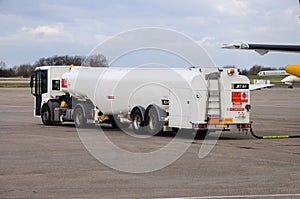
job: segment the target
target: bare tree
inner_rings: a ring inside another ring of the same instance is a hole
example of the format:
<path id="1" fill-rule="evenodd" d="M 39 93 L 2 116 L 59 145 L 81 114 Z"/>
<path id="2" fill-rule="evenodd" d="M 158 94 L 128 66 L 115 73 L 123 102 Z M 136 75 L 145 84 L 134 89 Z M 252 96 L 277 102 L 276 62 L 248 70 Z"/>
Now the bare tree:
<path id="1" fill-rule="evenodd" d="M 101 54 L 94 54 L 89 56 L 83 61 L 82 65 L 84 66 L 99 67 L 108 67 L 108 62 L 105 56 Z"/>
<path id="2" fill-rule="evenodd" d="M 6 68 L 6 63 L 4 61 L 0 61 L 0 77 L 12 77 L 16 75 L 15 73 L 15 69 L 11 68 L 6 69 L 8 68 Z"/>
<path id="3" fill-rule="evenodd" d="M 85 56 L 71 56 L 67 55 L 61 56 L 55 55 L 51 57 L 44 58 L 41 58 L 32 65 L 30 64 L 23 64 L 16 66 L 12 68 L 6 69 L 6 63 L 2 61 L 0 61 L 0 77 L 7 77 L 18 76 L 29 77 L 34 71 L 36 67 L 43 66 L 52 65 L 50 66 L 57 65 L 70 65 L 83 66 L 102 67 L 106 67 L 108 64 L 107 60 L 104 55 L 98 54 L 96 55 L 92 55 L 86 58 Z"/>
<path id="4" fill-rule="evenodd" d="M 34 63 L 35 67 L 41 66 L 52 65 L 72 65 L 70 64 L 77 65 L 81 65 L 81 64 L 85 58 L 86 57 L 80 56 L 71 56 L 67 55 L 63 56 L 54 55 L 54 56 L 46 58 L 41 58 L 37 61 Z"/>
<path id="5" fill-rule="evenodd" d="M 25 78 L 30 77 L 30 75 L 32 75 L 34 71 L 35 67 L 29 64 L 24 64 L 20 65 L 18 68 L 17 66 L 16 75 L 19 76 L 23 76 Z"/>
<path id="6" fill-rule="evenodd" d="M 4 61 L 0 61 L 0 69 L 5 69 L 6 67 L 6 63 Z"/>

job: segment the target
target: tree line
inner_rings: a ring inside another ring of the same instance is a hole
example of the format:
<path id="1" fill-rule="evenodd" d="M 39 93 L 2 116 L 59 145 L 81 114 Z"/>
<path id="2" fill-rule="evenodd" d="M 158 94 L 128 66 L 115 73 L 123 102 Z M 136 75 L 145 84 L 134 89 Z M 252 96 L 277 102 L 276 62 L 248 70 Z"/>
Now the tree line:
<path id="1" fill-rule="evenodd" d="M 284 70 L 284 68 L 278 68 L 270 67 L 266 67 L 259 65 L 255 65 L 253 66 L 249 69 L 241 69 L 239 73 L 239 74 L 248 76 L 251 75 L 256 75 L 259 74 L 257 73 L 261 71 L 278 70 Z M 236 68 L 238 67 L 231 65 L 227 65 L 229 66 L 225 66 L 222 68 Z"/>
<path id="2" fill-rule="evenodd" d="M 278 68 L 280 69 L 271 67 L 266 67 L 258 65 L 254 65 L 254 66 L 249 69 L 250 70 L 245 69 L 241 70 L 240 73 L 242 75 L 247 75 L 245 76 L 252 75 L 257 75 L 257 73 L 261 71 L 276 70 L 285 70 L 282 68 Z"/>
<path id="3" fill-rule="evenodd" d="M 54 66 L 65 65 L 89 66 L 94 67 L 106 67 L 108 66 L 108 62 L 104 55 L 100 54 L 95 54 L 87 57 L 83 56 L 68 56 L 70 55 L 60 56 L 56 55 L 51 57 L 43 58 L 38 59 L 34 64 L 22 64 L 11 68 L 7 68 L 6 63 L 2 61 L 0 61 L 0 77 L 22 77 L 26 78 L 31 76 L 33 74 L 36 67 L 43 66 L 52 65 L 50 66 L 56 65 Z"/>
<path id="4" fill-rule="evenodd" d="M 5 62 L 1 61 L 0 62 L 0 77 L 17 77 L 17 76 L 26 78 L 31 76 L 33 74 L 36 67 L 43 66 L 52 65 L 50 66 L 57 65 L 71 65 L 71 64 L 79 66 L 105 67 L 109 66 L 108 65 L 108 62 L 105 56 L 101 54 L 95 54 L 87 57 L 83 56 L 68 56 L 70 55 L 60 56 L 56 55 L 51 57 L 43 58 L 38 59 L 34 64 L 22 64 L 18 66 L 14 66 L 13 68 L 7 68 Z M 267 67 L 262 66 L 258 65 L 255 65 L 249 69 L 242 69 L 239 74 L 246 75 L 257 75 L 257 73 L 263 70 L 277 70 L 277 68 Z M 236 68 L 233 66 L 225 66 L 224 68 L 232 67 Z"/>

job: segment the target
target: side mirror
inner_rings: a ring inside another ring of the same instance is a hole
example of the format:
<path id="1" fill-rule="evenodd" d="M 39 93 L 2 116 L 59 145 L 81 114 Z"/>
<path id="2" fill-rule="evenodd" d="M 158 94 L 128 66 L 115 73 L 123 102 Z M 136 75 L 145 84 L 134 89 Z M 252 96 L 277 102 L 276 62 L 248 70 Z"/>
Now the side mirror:
<path id="1" fill-rule="evenodd" d="M 33 88 L 34 82 L 33 84 L 34 76 L 35 75 L 31 75 L 30 84 L 30 88 Z"/>
<path id="2" fill-rule="evenodd" d="M 34 94 L 33 91 L 34 81 L 35 75 L 31 75 L 30 83 L 31 93 L 33 96 L 36 96 L 35 92 Z"/>

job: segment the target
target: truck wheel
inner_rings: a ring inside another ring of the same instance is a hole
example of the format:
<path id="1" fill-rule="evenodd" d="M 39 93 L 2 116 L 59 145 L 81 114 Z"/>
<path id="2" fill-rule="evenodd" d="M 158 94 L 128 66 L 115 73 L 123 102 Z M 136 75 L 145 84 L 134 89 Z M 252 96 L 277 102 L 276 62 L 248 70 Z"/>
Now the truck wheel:
<path id="1" fill-rule="evenodd" d="M 51 120 L 51 114 L 50 109 L 48 105 L 44 105 L 42 108 L 41 115 L 43 124 L 46 125 L 51 125 L 53 124 Z"/>
<path id="2" fill-rule="evenodd" d="M 139 109 L 135 109 L 131 114 L 132 124 L 132 128 L 134 132 L 134 133 L 139 134 L 141 134 L 143 130 L 143 119 L 142 114 Z"/>
<path id="3" fill-rule="evenodd" d="M 85 116 L 84 118 L 84 113 L 81 107 L 76 107 L 73 114 L 75 125 L 76 127 L 81 128 L 85 127 L 87 123 Z"/>
<path id="4" fill-rule="evenodd" d="M 163 121 L 159 121 L 159 115 L 156 110 L 152 105 L 149 109 L 148 114 L 146 116 L 146 120 L 147 132 L 151 135 L 155 135 L 161 132 L 162 132 L 163 127 L 164 123 Z"/>

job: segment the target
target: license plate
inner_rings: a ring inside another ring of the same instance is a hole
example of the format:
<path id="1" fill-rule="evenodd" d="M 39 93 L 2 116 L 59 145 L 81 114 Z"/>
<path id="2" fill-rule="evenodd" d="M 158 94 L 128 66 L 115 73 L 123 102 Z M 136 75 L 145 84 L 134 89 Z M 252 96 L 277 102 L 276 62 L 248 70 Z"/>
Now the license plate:
<path id="1" fill-rule="evenodd" d="M 222 124 L 220 125 L 216 125 L 216 128 L 221 129 L 228 128 L 228 125 L 224 125 Z"/>
<path id="2" fill-rule="evenodd" d="M 249 84 L 239 83 L 241 84 L 233 84 L 233 89 L 249 89 Z"/>

